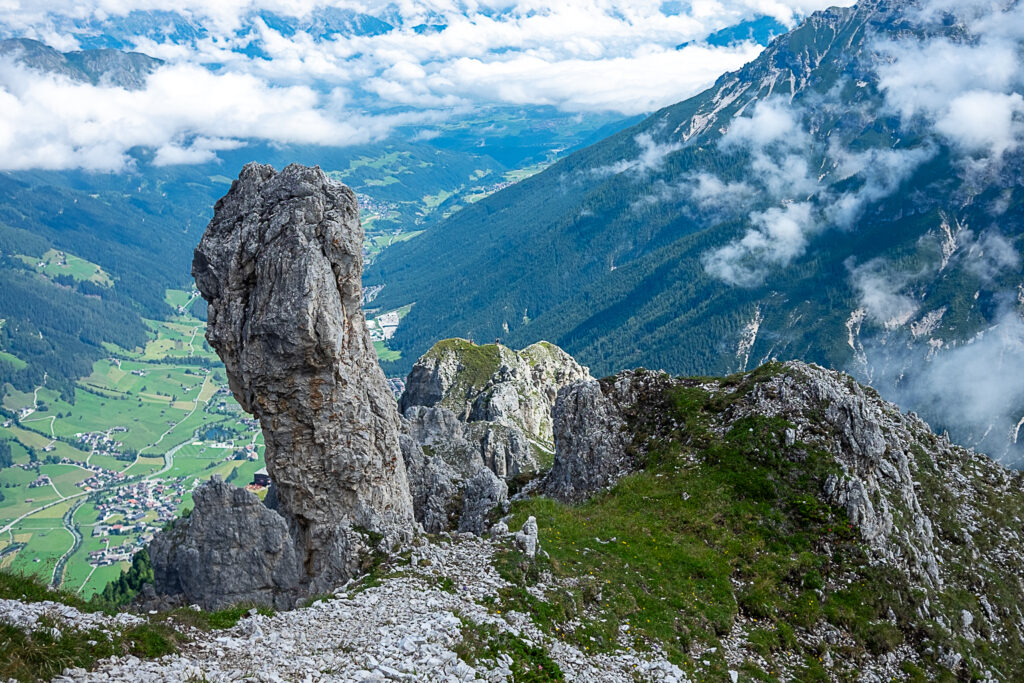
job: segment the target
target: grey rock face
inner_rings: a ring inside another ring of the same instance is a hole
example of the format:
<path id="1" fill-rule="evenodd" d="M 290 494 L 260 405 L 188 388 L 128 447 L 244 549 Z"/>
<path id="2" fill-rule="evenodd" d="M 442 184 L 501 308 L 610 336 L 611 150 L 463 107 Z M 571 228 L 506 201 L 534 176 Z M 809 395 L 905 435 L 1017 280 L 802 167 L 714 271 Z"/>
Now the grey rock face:
<path id="1" fill-rule="evenodd" d="M 593 380 L 583 380 L 568 386 L 559 393 L 554 409 L 555 435 L 555 461 L 541 488 L 549 496 L 565 501 L 579 501 L 601 488 L 612 484 L 618 477 L 634 468 L 627 451 L 631 441 L 621 404 L 617 399 L 614 386 L 603 387 L 601 383 Z M 632 379 L 628 373 L 618 378 L 618 383 L 627 385 Z M 628 393 L 626 386 L 621 386 L 618 392 L 623 395 Z"/>
<path id="2" fill-rule="evenodd" d="M 555 346 L 542 341 L 518 352 L 496 344 L 477 346 L 465 340 L 453 339 L 440 342 L 419 360 L 408 377 L 400 405 L 409 437 L 421 447 L 422 456 L 405 449 L 417 518 L 427 530 L 434 532 L 449 528 L 461 499 L 463 509 L 458 528 L 483 534 L 485 527 L 474 501 L 481 496 L 492 502 L 495 477 L 500 480 L 536 472 L 542 467 L 544 455 L 553 452 L 553 423 L 550 411 L 560 388 L 573 381 L 589 377 L 588 371 Z M 475 482 L 481 488 L 467 489 L 467 482 Z"/>
<path id="3" fill-rule="evenodd" d="M 784 371 L 755 386 L 745 400 L 737 406 L 736 413 L 784 417 L 797 425 L 793 439 L 820 442 L 835 457 L 844 474 L 826 479 L 823 493 L 828 502 L 844 507 L 851 522 L 875 553 L 896 564 L 905 566 L 932 584 L 941 584 L 939 567 L 936 558 L 932 522 L 922 509 L 915 487 L 911 447 L 917 440 L 915 434 L 931 432 L 926 424 L 914 416 L 901 414 L 897 408 L 864 390 L 859 384 L 818 366 L 789 361 L 783 365 Z M 896 517 L 904 517 L 904 523 L 897 526 Z"/>
<path id="4" fill-rule="evenodd" d="M 508 497 L 508 485 L 488 469 L 482 468 L 466 483 L 463 494 L 463 509 L 459 524 L 459 531 L 483 535 L 488 527 L 488 517 L 493 510 L 506 504 Z"/>
<path id="5" fill-rule="evenodd" d="M 588 371 L 559 348 L 546 342 L 539 342 L 518 352 L 497 344 L 478 346 L 462 339 L 450 339 L 438 343 L 418 360 L 408 377 L 400 405 L 402 412 L 411 423 L 413 432 L 421 442 L 444 450 L 460 463 L 470 458 L 466 448 L 477 451 L 484 464 L 500 477 L 505 478 L 539 470 L 541 453 L 551 453 L 553 446 L 553 425 L 551 410 L 559 389 L 574 381 L 590 377 Z M 442 409 L 447 411 L 443 420 L 434 412 L 422 409 Z"/>
<path id="6" fill-rule="evenodd" d="M 285 518 L 263 505 L 256 496 L 214 477 L 194 492 L 195 507 L 190 515 L 178 521 L 171 531 L 156 535 L 149 549 L 158 593 L 171 597 L 182 596 L 188 604 L 196 603 L 207 609 L 218 609 L 243 601 L 250 601 L 280 608 L 291 608 L 300 588 L 300 564 Z"/>
<path id="7" fill-rule="evenodd" d="M 440 457 L 425 454 L 423 448 L 409 434 L 401 434 L 400 441 L 410 487 L 416 521 L 421 524 L 425 532 L 434 534 L 454 528 L 457 523 L 460 510 L 461 491 L 465 484 L 464 478 Z"/>
<path id="8" fill-rule="evenodd" d="M 535 558 L 539 547 L 539 531 L 535 516 L 530 516 L 524 523 L 520 531 L 515 534 L 515 541 L 520 550 L 531 559 Z"/>
<path id="9" fill-rule="evenodd" d="M 396 406 L 376 358 L 361 308 L 362 234 L 355 197 L 349 189 L 328 179 L 320 169 L 292 165 L 277 173 L 269 166 L 249 164 L 215 208 L 215 215 L 197 249 L 192 269 L 198 288 L 209 303 L 207 339 L 224 361 L 231 389 L 242 407 L 258 417 L 265 437 L 267 469 L 276 487 L 276 509 L 287 522 L 301 570 L 304 591 L 323 592 L 354 576 L 368 550 L 367 532 L 379 535 L 387 548 L 411 537 L 413 522 L 412 506 L 399 439 L 400 424 Z"/>
<path id="10" fill-rule="evenodd" d="M 453 412 L 440 406 L 411 406 L 405 412 L 404 416 L 407 421 L 407 429 L 410 436 L 429 453 L 437 455 L 462 478 L 469 478 L 484 466 L 480 443 L 470 440 L 471 436 L 467 424 L 459 419 Z"/>

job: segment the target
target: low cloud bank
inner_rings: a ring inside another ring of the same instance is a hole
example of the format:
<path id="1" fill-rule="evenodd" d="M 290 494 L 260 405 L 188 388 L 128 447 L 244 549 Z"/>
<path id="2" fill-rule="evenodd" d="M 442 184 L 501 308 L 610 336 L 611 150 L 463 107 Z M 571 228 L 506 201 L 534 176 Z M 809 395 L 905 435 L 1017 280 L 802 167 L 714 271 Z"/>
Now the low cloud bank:
<path id="1" fill-rule="evenodd" d="M 132 48 L 167 61 L 140 91 L 130 93 L 25 73 L 6 63 L 0 68 L 0 169 L 63 168 L 116 171 L 130 163 L 124 154 L 135 145 L 153 149 L 161 164 L 196 163 L 215 159 L 217 151 L 248 140 L 344 146 L 381 139 L 398 126 L 441 120 L 464 107 L 495 105 L 554 106 L 564 111 L 641 114 L 694 95 L 720 75 L 754 58 L 761 48 L 752 41 L 722 48 L 699 42 L 711 32 L 763 13 L 791 26 L 806 13 L 834 4 L 826 0 L 734 0 L 686 5 L 639 0 L 571 0 L 553 5 L 527 0 L 481 0 L 469 3 L 423 0 L 404 2 L 293 0 L 92 0 L 38 0 L 31 3 L 0 3 L 0 35 L 37 38 L 64 51 L 75 49 L 93 33 L 113 27 Z M 341 32 L 324 31 L 324 15 L 349 26 Z M 383 30 L 359 31 L 356 24 L 372 20 Z"/>

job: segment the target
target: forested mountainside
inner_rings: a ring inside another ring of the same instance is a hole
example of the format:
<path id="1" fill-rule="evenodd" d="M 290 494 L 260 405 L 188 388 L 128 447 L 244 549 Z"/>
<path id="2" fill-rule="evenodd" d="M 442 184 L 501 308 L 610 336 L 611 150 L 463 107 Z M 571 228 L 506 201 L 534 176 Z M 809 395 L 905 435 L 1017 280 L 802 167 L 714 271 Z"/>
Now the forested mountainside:
<path id="1" fill-rule="evenodd" d="M 640 365 L 682 373 L 718 374 L 754 366 L 766 358 L 798 358 L 850 370 L 961 439 L 1011 461 L 1017 459 L 1022 390 L 1001 380 L 1024 368 L 1020 338 L 1022 219 L 1020 97 L 1021 6 L 998 9 L 925 1 L 864 0 L 853 7 L 815 13 L 795 30 L 774 40 L 758 58 L 692 99 L 661 110 L 634 127 L 568 157 L 544 172 L 472 206 L 416 240 L 397 246 L 368 268 L 367 285 L 385 284 L 376 303 L 386 308 L 415 303 L 391 344 L 404 354 L 393 370 L 402 372 L 439 337 L 460 336 L 488 342 L 498 337 L 515 346 L 549 338 L 601 374 Z M 949 406 L 950 395 L 968 396 L 978 410 Z"/>

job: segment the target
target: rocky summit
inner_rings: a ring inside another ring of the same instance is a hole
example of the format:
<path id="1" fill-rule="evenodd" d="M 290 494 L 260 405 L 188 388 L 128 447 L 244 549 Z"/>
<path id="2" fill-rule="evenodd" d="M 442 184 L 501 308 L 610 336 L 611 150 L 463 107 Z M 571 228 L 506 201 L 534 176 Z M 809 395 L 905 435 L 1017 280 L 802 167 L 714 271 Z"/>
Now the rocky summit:
<path id="1" fill-rule="evenodd" d="M 1024 620 L 1017 606 L 1024 578 L 1024 478 L 984 456 L 951 443 L 846 375 L 795 361 L 724 378 L 683 378 L 638 369 L 598 381 L 582 379 L 561 389 L 554 413 L 555 463 L 510 502 L 507 514 L 467 509 L 475 533 L 418 534 L 411 542 L 378 556 L 368 574 L 344 582 L 298 609 L 275 614 L 244 606 L 205 616 L 198 606 L 139 617 L 84 615 L 52 602 L 0 604 L 25 629 L 45 618 L 65 632 L 79 619 L 116 640 L 148 623 L 172 623 L 188 641 L 157 660 L 124 655 L 101 660 L 90 669 L 67 669 L 64 680 L 522 681 L 757 681 L 1020 680 L 1024 673 Z M 275 543 L 283 522 L 268 510 L 263 521 L 240 531 L 256 537 L 257 551 L 218 554 L 209 548 L 185 547 L 181 552 L 228 572 L 236 562 L 253 563 L 265 577 L 289 550 Z M 197 491 L 196 510 L 179 525 L 217 526 L 208 510 L 227 509 L 248 520 L 256 499 L 221 483 Z M 488 468 L 465 485 L 475 500 L 489 500 Z M 219 630 L 194 625 L 228 612 L 244 618 Z"/>
<path id="2" fill-rule="evenodd" d="M 410 373 L 400 403 L 406 435 L 403 450 L 410 476 L 417 521 L 430 533 L 456 526 L 464 531 L 482 532 L 484 516 L 507 500 L 508 481 L 521 483 L 550 466 L 554 455 L 554 427 L 552 409 L 561 388 L 589 376 L 589 371 L 558 347 L 544 341 L 517 352 L 498 343 L 479 346 L 464 339 L 450 339 L 439 342 L 418 360 Z"/>
<path id="3" fill-rule="evenodd" d="M 294 575 L 299 573 L 298 593 L 323 592 L 356 575 L 370 551 L 392 547 L 412 538 L 412 505 L 399 439 L 399 413 L 376 359 L 361 307 L 362 233 L 355 196 L 349 189 L 328 179 L 320 169 L 292 165 L 277 173 L 270 167 L 250 163 L 216 206 L 214 217 L 195 252 L 192 275 L 209 305 L 207 340 L 223 359 L 232 391 L 241 405 L 258 417 L 265 437 L 267 468 L 275 487 L 276 511 L 286 522 L 298 568 L 286 567 L 290 554 L 281 554 L 270 573 L 262 563 L 205 564 L 184 568 L 195 558 L 186 549 L 201 546 L 205 553 L 242 557 L 262 549 L 271 534 L 240 533 L 252 526 L 277 529 L 276 519 L 259 504 L 240 505 L 218 495 L 196 511 L 229 527 L 211 536 L 205 524 L 193 523 L 155 540 L 156 575 L 170 579 L 191 572 L 193 580 L 157 584 L 158 592 L 182 591 L 184 599 L 210 605 L 219 601 L 208 589 L 236 574 L 241 583 L 233 597 L 266 602 L 267 591 L 295 597 Z M 214 500 L 231 504 L 218 514 Z M 242 587 L 260 584 L 259 590 L 247 594 Z"/>

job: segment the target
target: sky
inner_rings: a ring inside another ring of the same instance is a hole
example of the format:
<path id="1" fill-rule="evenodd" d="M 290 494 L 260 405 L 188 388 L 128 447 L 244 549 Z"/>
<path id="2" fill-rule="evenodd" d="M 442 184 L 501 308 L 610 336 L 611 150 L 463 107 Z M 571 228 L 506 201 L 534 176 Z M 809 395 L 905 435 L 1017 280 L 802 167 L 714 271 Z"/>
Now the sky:
<path id="1" fill-rule="evenodd" d="M 413 1 L 215 0 L 0 0 L 0 34 L 6 37 L 31 37 L 63 51 L 79 49 L 98 31 L 117 32 L 131 48 L 166 61 L 142 90 L 130 91 L 28 72 L 10 59 L 0 61 L 0 167 L 10 170 L 35 168 L 121 171 L 133 164 L 129 150 L 138 145 L 155 151 L 157 164 L 193 163 L 214 160 L 218 151 L 254 140 L 282 143 L 357 144 L 386 138 L 399 126 L 419 126 L 427 133 L 431 124 L 481 105 L 549 105 L 566 112 L 610 112 L 624 116 L 648 113 L 701 92 L 719 76 L 755 58 L 762 48 L 751 42 L 720 48 L 700 43 L 712 32 L 758 16 L 769 16 L 790 27 L 808 13 L 837 3 L 833 0 L 568 0 L 556 3 L 527 0 Z M 378 35 L 324 34 L 311 28 L 328 5 L 384 19 L 396 28 Z M 133 35 L 134 11 L 176 11 L 193 35 L 174 34 L 169 18 L 167 31 Z M 284 24 L 306 30 L 284 30 L 274 17 L 286 17 Z M 415 31 L 422 24 L 442 27 L 436 30 Z"/>

